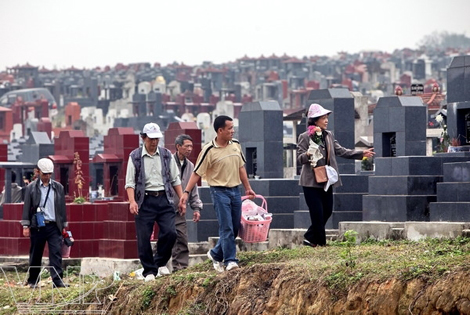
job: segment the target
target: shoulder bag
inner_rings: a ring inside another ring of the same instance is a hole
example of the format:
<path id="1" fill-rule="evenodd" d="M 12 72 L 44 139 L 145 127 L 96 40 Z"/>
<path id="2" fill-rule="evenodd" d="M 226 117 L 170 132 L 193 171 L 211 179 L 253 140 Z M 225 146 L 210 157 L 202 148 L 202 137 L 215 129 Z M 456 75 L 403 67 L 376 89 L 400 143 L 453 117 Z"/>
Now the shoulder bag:
<path id="1" fill-rule="evenodd" d="M 322 165 L 324 166 L 318 166 L 313 168 L 314 173 L 316 182 L 320 184 L 322 183 L 326 183 L 328 180 L 326 169 L 326 165 Z M 326 150 L 327 154 L 327 158 L 326 163 L 328 166 L 329 162 L 329 150 Z"/>

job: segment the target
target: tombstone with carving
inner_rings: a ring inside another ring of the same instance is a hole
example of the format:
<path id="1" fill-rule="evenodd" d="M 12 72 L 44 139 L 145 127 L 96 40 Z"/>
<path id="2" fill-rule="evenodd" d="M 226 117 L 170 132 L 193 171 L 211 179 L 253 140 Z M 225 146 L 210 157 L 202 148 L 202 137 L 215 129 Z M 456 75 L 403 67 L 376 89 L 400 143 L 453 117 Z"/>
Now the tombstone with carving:
<path id="1" fill-rule="evenodd" d="M 246 169 L 249 177 L 274 178 L 283 178 L 283 113 L 277 101 L 270 101 L 268 102 L 254 102 L 245 104 L 242 109 L 239 116 L 239 137 L 246 159 Z"/>

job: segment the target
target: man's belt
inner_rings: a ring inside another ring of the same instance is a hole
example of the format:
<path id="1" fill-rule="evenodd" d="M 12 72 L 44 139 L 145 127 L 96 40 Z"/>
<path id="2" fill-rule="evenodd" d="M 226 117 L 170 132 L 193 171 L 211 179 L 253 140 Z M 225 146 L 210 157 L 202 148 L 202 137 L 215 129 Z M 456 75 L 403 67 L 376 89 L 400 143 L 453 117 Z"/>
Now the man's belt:
<path id="1" fill-rule="evenodd" d="M 145 195 L 156 196 L 160 196 L 165 194 L 165 191 L 163 190 L 159 191 L 145 191 Z"/>

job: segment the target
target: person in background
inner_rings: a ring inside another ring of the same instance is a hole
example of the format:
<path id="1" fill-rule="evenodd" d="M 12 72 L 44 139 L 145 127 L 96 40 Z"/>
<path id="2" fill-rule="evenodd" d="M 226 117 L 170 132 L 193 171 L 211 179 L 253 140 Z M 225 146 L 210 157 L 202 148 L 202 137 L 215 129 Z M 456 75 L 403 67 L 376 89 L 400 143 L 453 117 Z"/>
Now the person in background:
<path id="1" fill-rule="evenodd" d="M 27 283 L 31 288 L 35 288 L 40 280 L 40 273 L 42 257 L 46 241 L 48 245 L 50 270 L 54 288 L 55 287 L 61 288 L 69 286 L 62 282 L 63 275 L 62 262 L 62 234 L 67 233 L 66 228 L 68 225 L 66 213 L 66 209 L 64 187 L 58 182 L 51 179 L 54 168 L 53 162 L 49 159 L 43 158 L 38 161 L 39 177 L 26 187 L 24 197 L 24 202 L 22 219 L 21 223 L 23 226 L 23 236 L 30 237 L 31 243 L 29 261 L 30 268 Z M 38 227 L 35 214 L 37 214 L 38 208 L 44 212 L 44 227 Z"/>
<path id="2" fill-rule="evenodd" d="M 185 205 L 188 200 L 190 193 L 203 175 L 210 187 L 210 191 L 219 225 L 219 239 L 215 247 L 208 251 L 207 255 L 213 263 L 214 269 L 218 272 L 224 272 L 224 265 L 228 271 L 238 267 L 238 260 L 236 256 L 236 247 L 235 238 L 237 237 L 241 219 L 241 208 L 242 202 L 239 188 L 240 182 L 244 185 L 246 195 L 251 199 L 255 199 L 255 193 L 250 186 L 245 167 L 246 161 L 238 140 L 233 139 L 234 127 L 232 118 L 221 114 L 214 121 L 214 128 L 217 134 L 216 138 L 204 146 L 198 157 L 195 168 L 180 200 L 180 206 Z"/>
<path id="3" fill-rule="evenodd" d="M 16 183 L 16 173 L 13 171 L 11 171 L 11 199 L 10 203 L 21 203 L 23 200 L 23 194 L 22 192 L 23 188 Z M 0 205 L 3 205 L 5 202 L 5 197 L 6 199 L 5 193 L 5 189 L 4 187 L 0 200 Z"/>
<path id="4" fill-rule="evenodd" d="M 303 188 L 305 200 L 308 206 L 311 220 L 311 224 L 304 236 L 303 245 L 314 247 L 326 245 L 326 240 L 325 225 L 332 213 L 333 207 L 333 190 L 331 186 L 325 187 L 326 183 L 318 183 L 315 178 L 314 171 L 311 164 L 311 157 L 319 153 L 321 158 L 317 161 L 316 166 L 329 165 L 335 169 L 338 174 L 338 165 L 336 161 L 337 156 L 349 159 L 356 159 L 360 160 L 364 157 L 371 157 L 374 155 L 373 148 L 362 151 L 346 149 L 337 142 L 331 132 L 327 130 L 328 122 L 328 118 L 331 111 L 324 109 L 320 104 L 312 104 L 309 108 L 307 115 L 308 121 L 308 126 L 307 131 L 298 136 L 297 162 L 302 166 L 299 183 Z M 309 150 L 311 138 L 317 144 L 319 152 L 313 152 Z M 338 187 L 342 185 L 338 175 L 338 180 L 333 186 Z"/>
<path id="5" fill-rule="evenodd" d="M 39 169 L 37 165 L 35 167 L 34 165 L 33 173 L 30 180 L 24 176 L 23 177 L 23 181 L 26 186 L 30 184 L 33 181 L 39 177 Z"/>
<path id="6" fill-rule="evenodd" d="M 140 134 L 144 144 L 130 153 L 127 169 L 125 186 L 129 202 L 129 210 L 135 217 L 138 249 L 139 257 L 143 267 L 143 275 L 146 281 L 152 281 L 156 277 L 171 274 L 166 265 L 172 255 L 172 249 L 176 239 L 174 199 L 174 191 L 178 197 L 182 196 L 181 182 L 177 165 L 170 151 L 157 145 L 163 136 L 159 126 L 155 123 L 147 123 Z M 156 255 L 153 255 L 150 241 L 155 221 L 159 225 L 159 230 Z M 185 215 L 186 205 L 179 209 L 181 217 Z"/>
<path id="7" fill-rule="evenodd" d="M 175 220 L 176 226 L 177 238 L 172 253 L 172 262 L 173 270 L 177 271 L 187 268 L 189 263 L 189 254 L 187 230 L 186 216 L 177 215 Z M 194 169 L 194 164 L 188 159 L 192 152 L 193 148 L 193 140 L 189 135 L 183 134 L 176 137 L 175 142 L 176 151 L 174 154 L 174 158 L 179 169 L 182 185 L 185 188 Z M 189 192 L 189 204 L 193 211 L 193 221 L 197 223 L 200 219 L 200 212 L 203 206 L 203 204 L 199 197 L 197 185 Z M 179 206 L 179 199 L 175 194 L 175 205 Z"/>

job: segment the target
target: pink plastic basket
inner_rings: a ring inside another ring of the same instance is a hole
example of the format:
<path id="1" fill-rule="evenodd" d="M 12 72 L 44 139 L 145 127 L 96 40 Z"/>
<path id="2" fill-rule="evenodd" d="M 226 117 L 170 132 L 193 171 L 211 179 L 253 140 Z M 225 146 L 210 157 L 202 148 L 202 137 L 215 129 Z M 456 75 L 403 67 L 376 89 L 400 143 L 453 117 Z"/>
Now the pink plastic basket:
<path id="1" fill-rule="evenodd" d="M 70 258 L 71 247 L 66 246 L 64 242 L 62 240 L 62 246 L 61 250 L 62 254 L 62 258 Z"/>
<path id="2" fill-rule="evenodd" d="M 263 242 L 267 240 L 270 224 L 273 218 L 269 217 L 268 220 L 258 221 L 251 221 L 244 218 L 243 213 L 248 211 L 244 205 L 247 203 L 242 203 L 242 210 L 241 223 L 238 235 L 244 242 L 248 243 L 252 243 Z M 267 203 L 265 199 L 262 195 L 256 195 L 256 198 L 262 199 L 261 212 L 267 213 Z M 249 198 L 247 196 L 242 196 L 242 201 Z"/>

